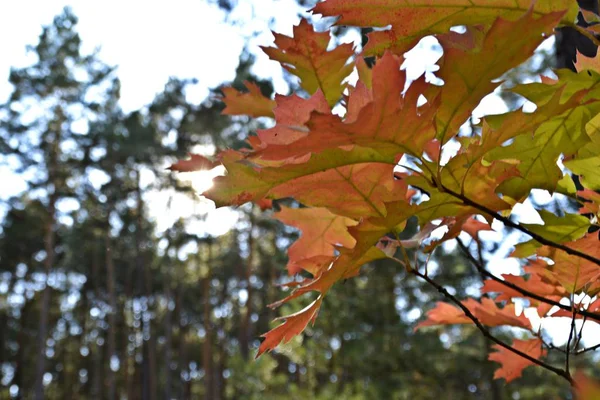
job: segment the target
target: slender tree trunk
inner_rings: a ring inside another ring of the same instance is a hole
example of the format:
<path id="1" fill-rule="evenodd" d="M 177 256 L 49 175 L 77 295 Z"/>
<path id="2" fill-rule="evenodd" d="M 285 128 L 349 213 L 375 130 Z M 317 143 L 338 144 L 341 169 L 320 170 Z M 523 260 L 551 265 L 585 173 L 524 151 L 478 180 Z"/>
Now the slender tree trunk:
<path id="1" fill-rule="evenodd" d="M 215 379 L 216 377 L 215 399 L 222 400 L 226 399 L 226 381 L 224 378 L 223 374 L 226 368 L 227 362 L 227 347 L 226 342 L 222 342 L 217 346 L 218 350 L 218 361 L 216 366 L 216 370 Z M 223 284 L 220 291 L 219 304 L 225 304 L 227 300 L 228 294 L 228 289 L 226 284 Z M 221 320 L 222 322 L 221 328 L 224 329 L 225 320 Z"/>
<path id="2" fill-rule="evenodd" d="M 151 309 L 152 303 L 151 271 L 146 261 L 141 247 L 143 239 L 142 235 L 144 206 L 140 182 L 140 174 L 138 170 L 136 191 L 137 197 L 137 212 L 136 233 L 135 237 L 136 243 L 136 262 L 143 286 L 143 297 L 146 301 L 147 311 L 142 311 L 143 341 L 143 400 L 155 400 L 157 395 L 156 388 L 156 350 L 155 339 L 152 333 Z"/>
<path id="3" fill-rule="evenodd" d="M 106 379 L 107 397 L 110 400 L 116 400 L 116 388 L 115 373 L 113 369 L 113 361 L 119 361 L 116 351 L 116 324 L 117 302 L 115 288 L 115 283 L 114 264 L 112 254 L 110 235 L 109 230 L 107 229 L 105 241 L 106 251 L 107 290 L 108 294 L 110 310 L 108 314 L 108 321 L 109 325 L 108 330 L 108 338 L 107 342 L 108 352 L 108 367 Z M 127 371 L 126 365 L 121 366 L 121 370 Z"/>
<path id="4" fill-rule="evenodd" d="M 43 378 L 45 373 L 46 351 L 46 341 L 48 332 L 49 316 L 51 296 L 51 289 L 49 285 L 49 277 L 53 267 L 55 256 L 55 213 L 57 197 L 56 189 L 55 187 L 49 197 L 48 212 L 48 220 L 46 221 L 44 239 L 44 247 L 46 254 L 44 261 L 45 281 L 45 286 L 41 296 L 39 327 L 38 331 L 37 352 L 36 370 L 34 386 L 34 395 L 36 400 L 44 400 L 44 391 Z"/>
<path id="5" fill-rule="evenodd" d="M 25 381 L 25 354 L 27 350 L 26 342 L 27 336 L 25 333 L 27 321 L 30 315 L 30 310 L 32 302 L 26 300 L 21 310 L 19 318 L 19 325 L 21 332 L 17 337 L 17 343 L 18 347 L 16 357 L 15 371 L 13 381 L 19 388 L 17 399 L 20 400 L 25 398 L 25 393 L 28 388 Z"/>
<path id="6" fill-rule="evenodd" d="M 248 255 L 245 269 L 242 272 L 242 279 L 245 283 L 247 294 L 247 298 L 245 306 L 242 311 L 241 316 L 239 335 L 240 350 L 244 359 L 247 360 L 249 355 L 249 342 L 251 334 L 251 315 L 253 311 L 253 288 L 251 282 L 251 278 L 253 271 L 253 266 L 255 253 L 254 234 L 253 236 L 254 226 L 253 206 L 248 214 L 250 227 L 249 227 L 247 244 L 248 250 Z"/>
<path id="7" fill-rule="evenodd" d="M 172 331 L 173 327 L 172 318 L 172 309 L 171 305 L 172 297 L 169 276 L 167 272 L 164 279 L 164 294 L 167 306 L 165 314 L 165 333 L 164 356 L 164 366 L 165 388 L 164 396 L 166 400 L 171 400 L 171 376 L 172 348 Z"/>
<path id="8" fill-rule="evenodd" d="M 184 400 L 188 398 L 188 394 L 186 392 L 186 382 L 183 378 L 183 375 L 187 368 L 187 345 L 186 341 L 187 323 L 185 322 L 182 314 L 184 298 L 184 290 L 182 280 L 181 278 L 178 283 L 176 302 L 177 311 L 178 331 L 179 346 L 178 355 L 178 377 L 179 399 Z"/>
<path id="9" fill-rule="evenodd" d="M 99 343 L 101 330 L 99 327 L 98 320 L 94 318 L 93 325 L 98 333 L 98 337 L 94 341 L 91 347 L 92 351 L 93 368 L 91 392 L 93 399 L 102 399 L 102 374 L 103 370 L 102 355 L 102 348 Z M 98 260 L 97 254 L 95 254 L 92 263 L 92 276 L 94 291 L 94 297 L 91 302 L 92 307 L 97 306 L 100 300 L 100 287 L 99 280 L 100 282 L 99 270 L 100 266 Z"/>
<path id="10" fill-rule="evenodd" d="M 205 400 L 214 400 L 214 393 L 213 358 L 212 331 L 211 316 L 212 312 L 210 300 L 211 298 L 211 265 L 213 261 L 212 252 L 212 243 L 208 242 L 208 260 L 206 263 L 206 276 L 203 277 L 202 282 L 203 308 L 203 319 L 205 334 L 203 346 L 203 368 L 205 373 L 204 377 L 205 385 Z"/>
<path id="11" fill-rule="evenodd" d="M 128 270 L 125 287 L 125 298 L 122 303 L 123 317 L 123 329 L 124 333 L 122 341 L 122 346 L 124 377 L 124 387 L 127 400 L 133 400 L 135 365 L 135 354 L 136 348 L 135 341 L 129 338 L 135 338 L 136 328 L 132 325 L 127 325 L 128 320 L 132 321 L 134 317 L 134 310 L 133 306 L 134 294 L 134 287 L 133 276 L 135 272 L 135 268 L 127 268 L 131 270 L 129 272 Z M 133 350 L 130 353 L 129 346 L 132 343 Z M 127 318 L 127 313 L 130 312 L 130 318 Z M 129 310 L 128 312 L 127 302 L 129 302 Z"/>

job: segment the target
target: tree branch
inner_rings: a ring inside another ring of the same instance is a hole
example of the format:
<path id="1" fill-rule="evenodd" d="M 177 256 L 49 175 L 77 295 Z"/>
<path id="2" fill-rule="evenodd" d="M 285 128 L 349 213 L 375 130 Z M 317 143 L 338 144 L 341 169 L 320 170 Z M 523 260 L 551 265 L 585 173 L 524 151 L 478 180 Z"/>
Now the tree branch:
<path id="1" fill-rule="evenodd" d="M 569 335 L 568 340 L 565 347 L 566 354 L 565 355 L 565 371 L 570 374 L 570 362 L 571 344 L 574 334 L 576 330 L 575 322 L 576 314 L 575 310 L 574 294 L 572 293 L 570 298 L 570 302 L 572 310 L 572 315 Z"/>
<path id="2" fill-rule="evenodd" d="M 542 296 L 524 289 L 519 286 L 501 279 L 488 271 L 470 252 L 466 245 L 458 238 L 456 238 L 458 244 L 465 255 L 481 274 L 503 285 L 520 293 L 525 296 L 557 307 L 567 311 L 572 311 L 572 307 L 551 299 L 548 299 Z M 575 310 L 576 314 L 581 315 L 595 321 L 600 322 L 600 314 L 599 314 L 585 310 Z"/>
<path id="3" fill-rule="evenodd" d="M 445 288 L 427 276 L 416 269 L 412 269 L 410 272 L 424 280 L 438 290 L 441 294 L 460 308 L 468 318 L 472 321 L 485 337 L 502 347 L 526 359 L 531 362 L 548 370 L 564 378 L 573 386 L 574 382 L 569 373 L 562 369 L 554 367 L 513 347 L 492 335 L 490 332 L 468 308 L 454 296 L 448 292 Z"/>
<path id="4" fill-rule="evenodd" d="M 596 345 L 586 348 L 580 350 L 575 353 L 576 356 L 592 351 L 594 351 L 600 348 L 600 343 L 596 344 Z"/>
<path id="5" fill-rule="evenodd" d="M 600 259 L 564 245 L 545 238 L 539 234 L 535 233 L 492 210 L 471 200 L 467 197 L 459 193 L 454 192 L 446 187 L 440 182 L 434 182 L 438 188 L 462 201 L 465 204 L 477 209 L 482 212 L 489 215 L 502 222 L 506 225 L 518 230 L 528 235 L 540 243 L 563 251 L 567 253 L 581 258 L 600 266 Z"/>

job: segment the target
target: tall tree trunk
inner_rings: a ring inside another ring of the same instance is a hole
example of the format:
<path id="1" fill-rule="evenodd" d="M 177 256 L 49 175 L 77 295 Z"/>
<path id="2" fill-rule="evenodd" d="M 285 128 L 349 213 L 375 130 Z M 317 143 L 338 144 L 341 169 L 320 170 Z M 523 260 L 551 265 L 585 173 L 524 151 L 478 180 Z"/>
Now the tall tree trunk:
<path id="1" fill-rule="evenodd" d="M 164 356 L 164 366 L 165 388 L 164 396 L 166 400 L 171 400 L 171 376 L 172 348 L 172 331 L 173 327 L 172 318 L 173 311 L 172 313 L 171 300 L 172 302 L 171 284 L 168 273 L 164 276 L 164 294 L 167 306 L 165 313 L 165 320 L 164 325 L 165 333 Z"/>
<path id="2" fill-rule="evenodd" d="M 107 290 L 110 309 L 108 316 L 108 338 L 107 342 L 108 352 L 108 361 L 109 367 L 107 371 L 106 381 L 107 397 L 110 400 L 116 400 L 116 388 L 115 373 L 113 367 L 113 363 L 119 360 L 116 351 L 116 324 L 117 302 L 115 288 L 115 283 L 114 264 L 112 254 L 110 235 L 109 231 L 110 225 L 107 229 L 105 241 L 106 253 Z M 126 365 L 122 365 L 121 369 L 127 371 Z"/>
<path id="3" fill-rule="evenodd" d="M 187 325 L 183 318 L 182 312 L 184 305 L 184 295 L 183 280 L 179 278 L 176 299 L 176 306 L 177 312 L 176 312 L 178 324 L 178 328 L 179 350 L 178 349 L 179 356 L 177 364 L 178 366 L 178 377 L 179 399 L 185 400 L 189 397 L 186 391 L 186 383 L 183 377 L 183 375 L 187 368 L 187 345 L 186 341 Z"/>
<path id="4" fill-rule="evenodd" d="M 202 280 L 203 310 L 203 321 L 205 333 L 203 348 L 203 362 L 205 389 L 205 400 L 214 400 L 213 354 L 212 337 L 212 331 L 211 316 L 212 312 L 210 300 L 211 300 L 211 265 L 213 261 L 212 250 L 212 244 L 209 240 L 208 247 L 208 259 L 206 263 L 206 274 Z M 202 254 L 200 250 L 198 254 Z M 203 267 L 201 263 L 199 267 Z"/>
<path id="5" fill-rule="evenodd" d="M 45 373 L 46 351 L 46 343 L 48 332 L 49 317 L 51 296 L 51 289 L 49 285 L 49 277 L 54 263 L 55 255 L 55 217 L 57 196 L 56 187 L 55 187 L 49 197 L 48 211 L 44 237 L 44 248 L 46 255 L 44 260 L 45 286 L 42 294 L 40 308 L 40 314 L 37 345 L 37 351 L 36 370 L 34 386 L 34 395 L 36 400 L 44 400 L 44 391 L 43 378 Z M 53 179 L 53 173 L 49 170 L 49 174 Z"/>
<path id="6" fill-rule="evenodd" d="M 147 311 L 142 311 L 143 341 L 143 400 L 156 400 L 156 350 L 155 339 L 152 333 L 151 309 L 152 303 L 151 271 L 146 261 L 141 247 L 143 239 L 142 235 L 144 206 L 140 181 L 140 174 L 137 170 L 137 180 L 136 193 L 137 191 L 136 233 L 135 237 L 136 243 L 136 263 L 142 280 L 143 294 L 147 307 Z"/>
<path id="7" fill-rule="evenodd" d="M 101 330 L 96 317 L 93 321 L 93 325 L 98 334 L 91 347 L 92 353 L 93 368 L 91 392 L 93 399 L 102 399 L 102 374 L 103 370 L 102 355 L 102 348 L 99 343 Z M 99 280 L 100 282 L 99 270 L 100 266 L 98 260 L 97 254 L 94 254 L 94 258 L 92 261 L 92 276 L 94 291 L 94 297 L 91 302 L 92 307 L 99 305 L 100 297 L 100 287 Z"/>
<path id="8" fill-rule="evenodd" d="M 133 277 L 137 269 L 128 266 L 129 270 L 126 275 L 127 276 L 125 286 L 125 297 L 122 302 L 123 322 L 123 329 L 124 333 L 122 337 L 122 348 L 124 372 L 124 389 L 127 400 L 133 400 L 135 364 L 135 341 L 129 338 L 135 338 L 136 330 L 133 325 L 128 325 L 127 321 L 133 321 L 134 315 L 133 301 L 134 299 L 134 284 Z M 130 353 L 129 346 L 131 344 L 133 345 L 133 349 Z M 128 311 L 130 314 L 130 318 L 127 318 Z M 129 308 L 127 306 L 129 301 Z"/>
<path id="9" fill-rule="evenodd" d="M 251 282 L 251 278 L 253 271 L 253 267 L 255 252 L 254 236 L 253 234 L 255 222 L 254 219 L 254 209 L 252 205 L 248 215 L 249 219 L 249 226 L 247 243 L 248 251 L 248 255 L 245 268 L 242 272 L 242 280 L 245 284 L 247 293 L 247 297 L 245 306 L 242 311 L 241 316 L 239 335 L 240 350 L 244 359 L 247 360 L 249 355 L 249 342 L 251 335 L 251 327 L 250 320 L 253 309 L 253 290 Z"/>
<path id="10" fill-rule="evenodd" d="M 25 359 L 25 355 L 27 351 L 27 347 L 26 340 L 28 335 L 25 334 L 27 321 L 31 313 L 31 307 L 33 302 L 25 300 L 25 302 L 21 310 L 19 318 L 19 327 L 22 333 L 17 336 L 17 343 L 18 347 L 16 357 L 16 363 L 13 381 L 19 388 L 17 399 L 20 400 L 25 398 L 25 394 L 27 387 L 25 377 L 26 372 Z"/>

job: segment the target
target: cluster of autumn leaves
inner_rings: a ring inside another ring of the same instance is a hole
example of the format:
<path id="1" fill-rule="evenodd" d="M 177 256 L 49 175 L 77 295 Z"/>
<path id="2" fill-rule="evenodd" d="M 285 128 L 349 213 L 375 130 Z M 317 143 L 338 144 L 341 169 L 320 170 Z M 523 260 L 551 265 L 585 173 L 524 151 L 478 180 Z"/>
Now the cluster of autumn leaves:
<path id="1" fill-rule="evenodd" d="M 298 228 L 302 235 L 288 250 L 290 274 L 306 271 L 311 277 L 291 284 L 292 293 L 278 304 L 309 293 L 313 301 L 306 308 L 283 318 L 283 323 L 264 335 L 258 356 L 299 334 L 316 316 L 327 293 L 336 282 L 357 275 L 362 264 L 382 258 L 395 258 L 410 272 L 429 280 L 424 269 L 408 258 L 405 246 L 418 247 L 435 228 L 448 227 L 444 236 L 421 250 L 429 252 L 445 241 L 455 239 L 463 230 L 475 238 L 496 219 L 529 235 L 532 240 L 518 245 L 512 256 L 528 259 L 522 275 L 490 276 L 481 291 L 492 296 L 458 302 L 450 296 L 427 313 L 427 319 L 419 325 L 468 324 L 517 327 L 531 332 L 508 344 L 498 344 L 489 359 L 502 364 L 495 375 L 509 381 L 521 375 L 523 368 L 541 361 L 546 352 L 538 333 L 523 314 L 516 316 L 513 299 L 527 299 L 541 318 L 564 316 L 600 321 L 600 250 L 597 234 L 588 234 L 590 218 L 576 213 L 559 216 L 540 209 L 544 224 L 518 224 L 508 218 L 514 205 L 525 200 L 533 189 L 543 189 L 585 202 L 579 213 L 599 214 L 600 200 L 600 146 L 600 70 L 593 60 L 579 58 L 580 73 L 557 71 L 558 80 L 544 77 L 540 83 L 523 84 L 511 89 L 537 105 L 535 112 L 516 111 L 484 118 L 476 135 L 457 136 L 479 102 L 501 84 L 500 76 L 528 59 L 559 24 L 573 26 L 578 10 L 575 0 L 514 0 L 509 7 L 501 0 L 478 0 L 459 2 L 420 0 L 328 0 L 318 4 L 312 13 L 338 17 L 337 25 L 392 28 L 371 32 L 367 46 L 358 55 L 349 43 L 327 50 L 331 39 L 328 32 L 317 33 L 305 19 L 294 28 L 293 37 L 275 34 L 275 46 L 263 50 L 296 77 L 305 93 L 265 98 L 255 84 L 247 83 L 247 92 L 225 89 L 226 114 L 274 118 L 274 126 L 248 138 L 249 150 L 224 150 L 214 160 L 199 156 L 173 165 L 174 170 L 190 171 L 224 165 L 227 171 L 204 195 L 220 206 L 239 205 L 251 201 L 266 207 L 273 199 L 292 198 L 305 207 L 283 208 L 273 215 L 283 223 Z M 444 48 L 437 75 L 444 85 L 428 84 L 423 77 L 409 83 L 401 67 L 404 53 L 426 35 L 434 35 Z M 415 215 L 422 231 L 410 242 L 394 238 Z M 560 169 L 559 160 L 574 174 L 578 175 L 585 190 L 576 191 L 571 175 Z M 443 155 L 449 142 L 460 144 L 458 153 L 446 160 Z M 563 369 L 551 367 L 553 371 L 573 382 L 568 365 Z M 594 301 L 576 303 L 573 299 L 582 292 Z M 355 85 L 348 84 L 348 76 L 356 70 L 359 78 Z M 449 28 L 466 24 L 466 33 L 457 33 Z M 370 69 L 363 57 L 376 57 L 375 65 Z M 343 108 L 342 116 L 331 111 L 335 104 Z M 571 298 L 568 306 L 560 302 Z"/>

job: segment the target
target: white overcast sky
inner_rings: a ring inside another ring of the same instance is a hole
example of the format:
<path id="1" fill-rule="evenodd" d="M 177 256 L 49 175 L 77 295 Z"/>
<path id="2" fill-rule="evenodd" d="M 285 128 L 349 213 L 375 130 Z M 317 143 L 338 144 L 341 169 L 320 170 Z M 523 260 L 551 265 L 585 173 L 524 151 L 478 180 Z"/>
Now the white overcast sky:
<path id="1" fill-rule="evenodd" d="M 272 43 L 272 37 L 269 32 L 269 20 L 273 19 L 273 29 L 289 35 L 293 26 L 298 20 L 295 0 L 240 0 L 233 18 L 244 23 L 235 25 L 225 22 L 225 14 L 219 9 L 203 0 L 171 0 L 167 1 L 115 0 L 96 1 L 90 0 L 5 0 L 0 3 L 0 101 L 5 100 L 11 89 L 7 82 L 10 66 L 26 66 L 36 59 L 26 55 L 25 45 L 37 43 L 42 25 L 50 24 L 54 16 L 60 13 L 65 6 L 71 6 L 79 20 L 77 29 L 82 38 L 84 52 L 88 53 L 101 46 L 100 58 L 110 65 L 118 65 L 118 75 L 122 81 L 122 106 L 128 111 L 136 109 L 150 102 L 156 93 L 160 92 L 170 76 L 198 78 L 199 84 L 193 100 L 199 100 L 207 94 L 207 88 L 214 87 L 224 81 L 233 79 L 236 66 L 245 41 L 252 31 L 264 33 L 250 43 L 251 49 L 256 51 L 258 45 L 268 45 Z M 266 74 L 278 72 L 276 65 L 268 61 L 266 56 L 261 56 L 258 70 Z"/>
<path id="2" fill-rule="evenodd" d="M 99 57 L 108 64 L 118 66 L 117 74 L 121 80 L 121 105 L 125 111 L 133 111 L 151 102 L 155 95 L 161 92 L 169 77 L 198 78 L 198 83 L 188 93 L 192 102 L 199 102 L 208 95 L 210 89 L 233 79 L 240 55 L 245 45 L 258 57 L 254 72 L 260 76 L 273 78 L 277 90 L 283 92 L 287 90 L 279 65 L 271 61 L 258 49 L 258 45 L 271 45 L 274 41 L 269 29 L 290 35 L 293 27 L 299 20 L 297 3 L 293 0 L 239 0 L 237 9 L 229 17 L 217 7 L 204 0 L 171 0 L 167 1 L 113 0 L 100 1 L 80 0 L 16 0 L 0 2 L 0 102 L 5 102 L 13 89 L 8 82 L 10 68 L 27 66 L 35 62 L 35 56 L 26 50 L 26 45 L 35 45 L 44 25 L 49 25 L 65 6 L 70 6 L 79 19 L 77 29 L 82 39 L 83 54 L 87 54 L 100 47 Z M 156 217 L 159 231 L 164 230 L 180 216 L 187 216 L 198 210 L 206 211 L 206 205 L 195 204 L 191 200 L 175 196 L 171 202 L 171 212 L 165 212 L 172 194 L 168 192 L 150 193 L 148 199 L 149 213 Z M 215 234 L 223 234 L 235 221 L 235 216 L 226 210 L 212 211 L 198 229 Z M 9 167 L 0 165 L 0 173 L 3 177 L 3 188 L 0 197 L 5 199 L 27 189 L 23 177 L 12 173 Z M 261 32 L 257 37 L 251 32 Z"/>

